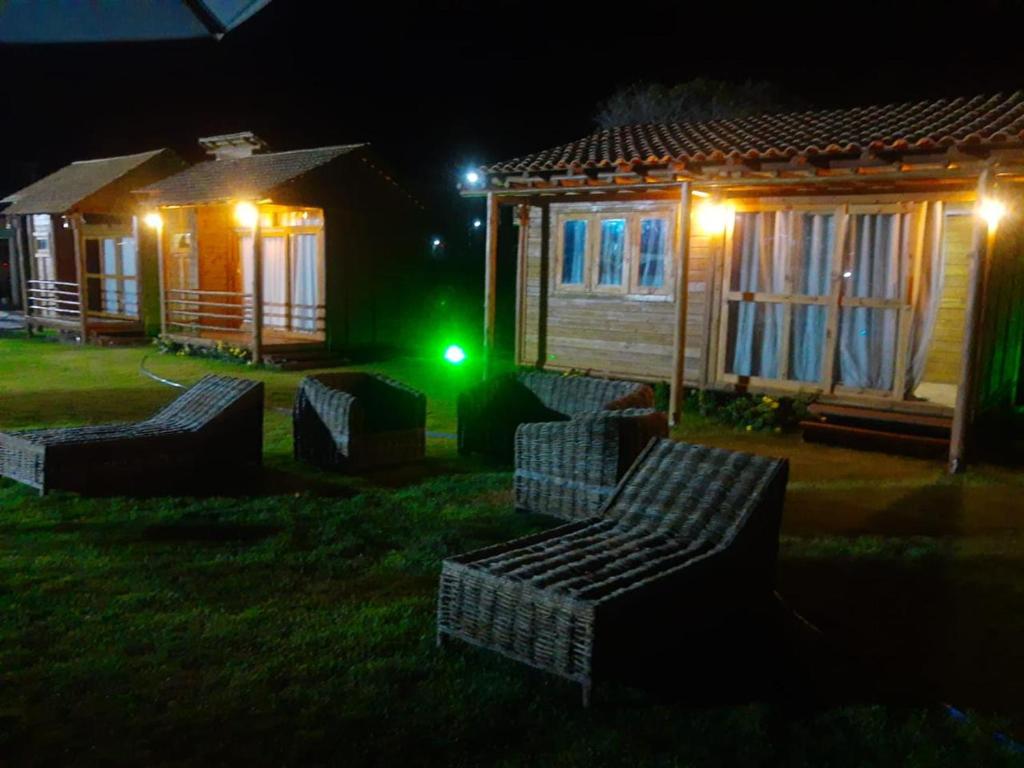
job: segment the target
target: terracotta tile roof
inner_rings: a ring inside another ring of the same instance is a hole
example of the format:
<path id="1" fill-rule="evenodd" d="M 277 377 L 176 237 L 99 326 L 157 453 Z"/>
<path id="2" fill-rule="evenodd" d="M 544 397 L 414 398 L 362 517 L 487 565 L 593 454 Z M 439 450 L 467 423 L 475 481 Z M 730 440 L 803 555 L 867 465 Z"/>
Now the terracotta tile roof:
<path id="1" fill-rule="evenodd" d="M 272 190 L 306 173 L 367 145 L 362 143 L 338 146 L 251 155 L 247 157 L 212 160 L 200 163 L 137 191 L 151 195 L 153 204 L 178 205 L 215 202 L 233 199 L 248 199 L 265 197 Z"/>
<path id="2" fill-rule="evenodd" d="M 74 162 L 13 194 L 0 201 L 11 204 L 2 211 L 6 214 L 26 214 L 39 213 L 60 214 L 68 212 L 79 203 L 167 150 L 160 149 L 152 151 L 117 157 Z"/>
<path id="3" fill-rule="evenodd" d="M 719 163 L 728 159 L 783 160 L 799 156 L 859 154 L 864 151 L 940 150 L 969 145 L 1024 145 L 1024 91 L 1007 94 L 839 109 L 754 116 L 732 120 L 632 125 L 602 130 L 583 139 L 554 148 L 486 167 L 485 172 L 498 175 L 519 173 L 610 168 L 620 166 L 665 164 L 671 162 L 696 164 Z"/>

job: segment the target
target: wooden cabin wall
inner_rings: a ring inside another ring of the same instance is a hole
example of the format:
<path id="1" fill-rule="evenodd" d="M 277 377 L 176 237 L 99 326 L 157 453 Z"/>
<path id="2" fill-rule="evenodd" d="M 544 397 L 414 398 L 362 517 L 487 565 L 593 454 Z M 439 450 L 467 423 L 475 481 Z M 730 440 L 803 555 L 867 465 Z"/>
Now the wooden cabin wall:
<path id="1" fill-rule="evenodd" d="M 206 291 L 244 291 L 249 288 L 241 286 L 241 266 L 236 231 L 231 207 L 226 205 L 204 205 L 196 207 L 196 241 L 199 255 L 198 264 L 200 289 Z"/>
<path id="2" fill-rule="evenodd" d="M 554 291 L 556 266 L 557 214 L 561 212 L 598 213 L 638 212 L 653 205 L 664 211 L 666 201 L 625 203 L 551 204 L 551 214 L 547 295 L 546 360 L 540 361 L 538 340 L 541 326 L 542 212 L 538 206 L 531 206 L 527 242 L 526 277 L 518 320 L 521 344 L 517 362 L 522 365 L 538 365 L 555 370 L 578 370 L 600 375 L 657 381 L 670 380 L 672 371 L 675 313 L 675 297 L 665 300 L 653 300 L 622 295 L 570 295 Z M 695 232 L 691 235 L 688 292 L 684 381 L 695 384 L 701 381 L 702 350 L 706 336 L 709 284 L 714 243 L 706 236 Z"/>
<path id="3" fill-rule="evenodd" d="M 55 276 L 56 281 L 78 283 L 78 275 L 76 262 L 74 230 L 69 226 L 65 228 L 63 218 L 59 215 L 51 215 L 51 233 L 52 241 L 51 248 L 54 254 Z"/>
<path id="4" fill-rule="evenodd" d="M 138 258 L 140 301 L 139 307 L 144 331 L 148 336 L 157 336 L 160 332 L 160 313 L 158 239 L 157 232 L 142 222 L 140 218 L 136 218 L 134 225 Z"/>
<path id="5" fill-rule="evenodd" d="M 999 427 L 1012 423 L 1012 419 L 1002 419 L 1004 415 L 1023 404 L 1019 402 L 1021 368 L 1024 349 L 1024 223 L 1018 217 L 1005 220 L 994 237 L 986 271 L 979 353 L 980 359 L 978 385 L 978 413 L 983 424 Z"/>
<path id="6" fill-rule="evenodd" d="M 275 201 L 299 205 L 317 205 L 324 210 L 326 318 L 327 344 L 332 351 L 411 349 L 417 344 L 420 327 L 427 231 L 423 212 L 410 197 L 357 154 L 345 161 L 336 162 L 306 176 L 285 194 L 274 194 Z"/>
<path id="7" fill-rule="evenodd" d="M 960 382 L 960 376 L 969 266 L 969 255 L 972 244 L 974 220 L 970 215 L 946 215 L 943 226 L 942 257 L 944 261 L 944 280 L 936 322 L 922 380 L 928 382 L 956 385 Z"/>

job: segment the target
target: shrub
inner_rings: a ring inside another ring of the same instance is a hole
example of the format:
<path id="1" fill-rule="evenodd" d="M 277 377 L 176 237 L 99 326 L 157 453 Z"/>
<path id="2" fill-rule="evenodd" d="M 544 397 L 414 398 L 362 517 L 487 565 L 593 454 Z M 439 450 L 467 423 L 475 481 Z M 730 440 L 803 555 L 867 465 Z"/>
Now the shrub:
<path id="1" fill-rule="evenodd" d="M 793 430 L 808 414 L 808 407 L 815 400 L 813 396 L 778 397 L 749 393 L 730 393 L 707 390 L 689 390 L 685 400 L 685 409 L 712 420 L 749 431 L 765 431 L 780 432 Z"/>
<path id="2" fill-rule="evenodd" d="M 252 361 L 251 351 L 245 348 L 219 341 L 212 345 L 204 345 L 178 342 L 165 336 L 159 336 L 154 340 L 154 344 L 160 353 L 184 357 L 186 356 L 206 358 L 251 365 Z"/>

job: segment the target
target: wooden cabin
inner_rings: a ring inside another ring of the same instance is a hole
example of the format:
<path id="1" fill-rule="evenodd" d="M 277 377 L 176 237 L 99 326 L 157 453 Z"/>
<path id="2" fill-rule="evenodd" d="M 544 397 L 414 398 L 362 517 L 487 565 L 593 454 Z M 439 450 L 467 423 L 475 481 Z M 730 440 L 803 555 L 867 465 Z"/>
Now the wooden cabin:
<path id="1" fill-rule="evenodd" d="M 684 388 L 814 395 L 821 431 L 890 432 L 894 439 L 928 439 L 948 450 L 952 467 L 962 467 L 972 424 L 1010 424 L 1022 403 L 1021 370 L 1024 319 L 1024 93 L 690 123 L 637 125 L 604 130 L 566 145 L 478 169 L 467 177 L 462 193 L 488 198 L 485 342 L 493 348 L 499 206 L 516 206 L 519 229 L 515 357 L 518 364 L 671 383 L 671 416 L 679 420 Z"/>
<path id="2" fill-rule="evenodd" d="M 265 144 L 250 132 L 199 139 L 212 158 L 140 190 L 146 205 L 159 215 L 160 237 L 162 333 L 171 339 L 194 344 L 226 343 L 249 350 L 255 362 L 269 357 L 286 362 L 350 350 L 402 346 L 414 318 L 410 303 L 426 243 L 421 207 L 382 170 L 365 143 L 280 152 L 265 152 Z"/>
<path id="3" fill-rule="evenodd" d="M 81 340 L 108 343 L 133 340 L 157 327 L 155 270 L 156 260 L 155 240 L 139 228 L 133 190 L 179 170 L 185 165 L 173 151 L 162 149 L 130 155 L 75 162 L 5 198 L 2 216 L 13 230 L 14 259 L 27 330 L 54 329 Z"/>

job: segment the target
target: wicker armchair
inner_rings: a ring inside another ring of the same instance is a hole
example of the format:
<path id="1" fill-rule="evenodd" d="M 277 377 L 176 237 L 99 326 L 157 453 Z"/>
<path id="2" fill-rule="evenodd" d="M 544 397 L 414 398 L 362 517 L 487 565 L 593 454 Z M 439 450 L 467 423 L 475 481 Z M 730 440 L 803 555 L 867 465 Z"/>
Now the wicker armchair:
<path id="1" fill-rule="evenodd" d="M 142 422 L 0 433 L 0 474 L 37 489 L 42 493 L 55 489 L 101 494 L 180 486 L 200 476 L 209 476 L 244 465 L 260 465 L 262 458 L 264 388 L 261 382 L 209 374 L 154 416 Z"/>
<path id="2" fill-rule="evenodd" d="M 423 394 L 396 381 L 380 375 L 364 373 L 341 373 L 306 377 L 300 384 L 293 410 L 294 457 L 322 468 L 354 471 L 421 459 L 425 451 L 426 400 Z"/>
<path id="3" fill-rule="evenodd" d="M 501 375 L 490 379 L 461 394 L 458 399 L 458 447 L 460 454 L 481 453 L 510 464 L 514 456 L 516 430 L 521 424 L 541 422 L 565 421 L 579 414 L 634 408 L 652 408 L 654 401 L 653 390 L 645 384 L 580 376 L 567 376 L 538 372 Z"/>
<path id="4" fill-rule="evenodd" d="M 669 436 L 666 415 L 652 409 L 627 409 L 580 414 L 567 421 L 520 424 L 515 435 L 515 467 L 514 484 L 516 509 L 551 515 L 568 521 L 596 516 L 618 482 L 652 438 Z"/>
<path id="5" fill-rule="evenodd" d="M 652 440 L 605 505 L 601 515 L 443 561 L 438 600 L 438 642 L 455 637 L 581 684 L 586 707 L 594 681 L 635 665 L 659 644 L 674 650 L 685 629 L 708 621 L 715 612 L 732 610 L 773 589 L 782 507 L 788 471 L 787 461 L 663 440 Z"/>

